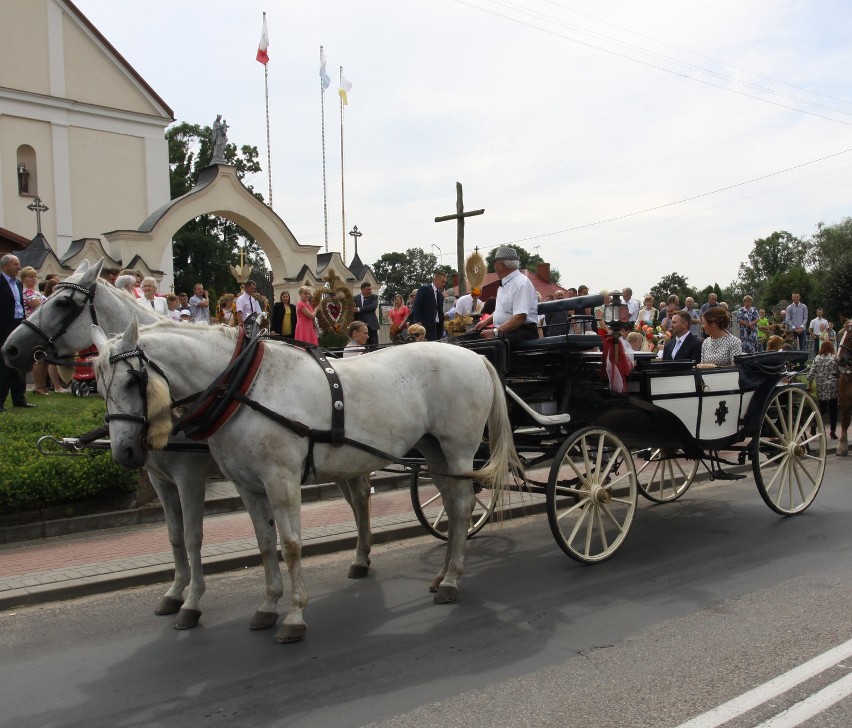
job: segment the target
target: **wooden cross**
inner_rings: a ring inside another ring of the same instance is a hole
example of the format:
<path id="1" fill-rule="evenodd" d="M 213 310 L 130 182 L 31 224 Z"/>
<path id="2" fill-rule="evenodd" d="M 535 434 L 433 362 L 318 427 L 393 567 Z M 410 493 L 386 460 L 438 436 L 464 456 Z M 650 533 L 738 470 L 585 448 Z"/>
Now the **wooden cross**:
<path id="1" fill-rule="evenodd" d="M 464 218 L 484 214 L 485 210 L 483 209 L 465 212 L 463 205 L 463 197 L 462 186 L 460 182 L 456 182 L 457 199 L 456 206 L 457 211 L 456 214 L 441 216 L 435 218 L 435 222 L 448 221 L 453 219 L 457 220 L 457 248 L 458 270 L 458 296 L 464 295 L 464 272 L 465 268 L 464 253 Z"/>
<path id="2" fill-rule="evenodd" d="M 42 203 L 40 197 L 36 196 L 33 202 L 27 206 L 27 209 L 36 213 L 37 221 L 37 233 L 42 234 L 41 221 L 41 213 L 50 210 L 47 206 Z"/>

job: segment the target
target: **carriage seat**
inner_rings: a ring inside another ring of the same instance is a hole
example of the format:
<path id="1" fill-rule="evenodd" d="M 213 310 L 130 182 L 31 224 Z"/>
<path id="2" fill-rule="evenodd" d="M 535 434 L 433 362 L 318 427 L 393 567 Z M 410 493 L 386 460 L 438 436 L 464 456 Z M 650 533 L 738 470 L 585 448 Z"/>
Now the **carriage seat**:
<path id="1" fill-rule="evenodd" d="M 553 336 L 525 340 L 512 345 L 512 351 L 538 351 L 558 349 L 563 349 L 574 352 L 588 351 L 602 346 L 602 340 L 599 334 L 587 334 L 583 335 L 571 334 L 561 334 Z"/>

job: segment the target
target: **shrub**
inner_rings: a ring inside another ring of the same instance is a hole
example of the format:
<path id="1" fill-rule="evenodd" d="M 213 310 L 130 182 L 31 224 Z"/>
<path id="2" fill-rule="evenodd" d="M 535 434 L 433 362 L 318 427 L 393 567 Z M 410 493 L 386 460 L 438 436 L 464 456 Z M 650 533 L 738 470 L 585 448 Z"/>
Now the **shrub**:
<path id="1" fill-rule="evenodd" d="M 69 457 L 50 457 L 41 455 L 36 448 L 40 436 L 73 437 L 95 429 L 102 424 L 105 408 L 104 401 L 97 397 L 82 399 L 62 394 L 38 398 L 36 409 L 22 409 L 8 408 L 6 414 L 0 416 L 0 513 L 13 513 L 90 497 L 108 490 L 134 491 L 139 481 L 139 471 L 126 469 L 113 462 L 108 451 L 96 450 L 84 450 L 85 456 Z"/>

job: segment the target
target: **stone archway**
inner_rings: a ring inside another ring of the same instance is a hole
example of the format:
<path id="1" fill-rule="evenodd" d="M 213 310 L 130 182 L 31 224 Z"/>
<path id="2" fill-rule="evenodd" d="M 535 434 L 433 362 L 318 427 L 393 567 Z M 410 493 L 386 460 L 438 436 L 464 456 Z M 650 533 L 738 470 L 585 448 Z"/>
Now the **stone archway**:
<path id="1" fill-rule="evenodd" d="M 316 271 L 319 246 L 300 245 L 283 220 L 268 207 L 256 198 L 238 179 L 235 166 L 219 164 L 210 166 L 201 171 L 197 184 L 186 194 L 171 201 L 151 214 L 137 230 L 117 230 L 102 234 L 113 249 L 113 256 L 126 262 L 139 255 L 151 263 L 162 261 L 171 256 L 171 245 L 174 234 L 187 222 L 201 215 L 208 214 L 227 218 L 241 227 L 254 237 L 268 258 L 273 275 L 275 296 L 305 270 Z"/>

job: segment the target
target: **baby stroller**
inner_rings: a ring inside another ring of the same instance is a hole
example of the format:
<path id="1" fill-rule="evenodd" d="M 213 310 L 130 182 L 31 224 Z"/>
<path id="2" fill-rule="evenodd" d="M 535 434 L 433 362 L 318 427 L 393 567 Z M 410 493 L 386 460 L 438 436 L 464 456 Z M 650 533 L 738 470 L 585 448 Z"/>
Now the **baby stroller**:
<path id="1" fill-rule="evenodd" d="M 72 394 L 79 397 L 86 397 L 97 391 L 96 380 L 92 362 L 98 353 L 96 346 L 92 346 L 80 352 L 79 352 L 74 364 L 74 372 L 70 389 Z"/>

